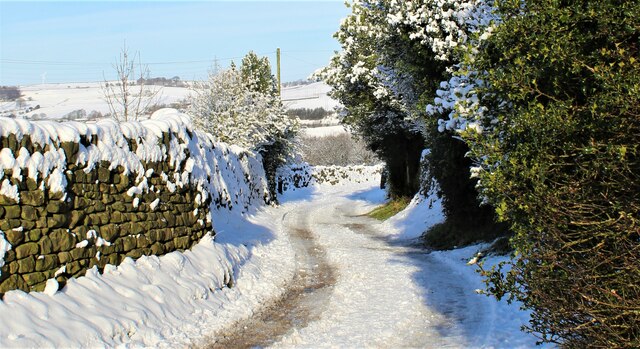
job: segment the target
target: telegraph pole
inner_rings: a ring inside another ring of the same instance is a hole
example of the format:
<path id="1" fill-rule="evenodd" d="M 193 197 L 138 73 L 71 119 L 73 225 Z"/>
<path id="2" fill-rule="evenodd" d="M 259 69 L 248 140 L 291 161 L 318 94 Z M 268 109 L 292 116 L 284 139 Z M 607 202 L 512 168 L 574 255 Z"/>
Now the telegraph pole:
<path id="1" fill-rule="evenodd" d="M 278 93 L 280 97 L 281 95 L 281 53 L 280 48 L 277 48 L 277 73 L 278 89 Z"/>

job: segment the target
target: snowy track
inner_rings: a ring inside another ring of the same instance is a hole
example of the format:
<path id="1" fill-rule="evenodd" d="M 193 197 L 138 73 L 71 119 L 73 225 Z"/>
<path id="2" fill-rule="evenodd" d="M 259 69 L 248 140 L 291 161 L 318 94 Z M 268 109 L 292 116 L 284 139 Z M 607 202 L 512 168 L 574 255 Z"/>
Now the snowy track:
<path id="1" fill-rule="evenodd" d="M 297 227 L 287 229 L 295 254 L 296 270 L 292 280 L 287 286 L 283 294 L 257 310 L 253 317 L 238 322 L 227 328 L 213 335 L 213 340 L 204 347 L 211 348 L 244 348 L 263 347 L 272 344 L 292 329 L 304 327 L 311 321 L 319 319 L 322 308 L 328 301 L 332 286 L 335 282 L 335 270 L 328 263 L 325 257 L 325 251 L 316 244 L 308 229 Z M 287 218 L 285 214 L 283 221 Z"/>
<path id="2" fill-rule="evenodd" d="M 311 201 L 283 205 L 289 211 L 283 215 L 283 223 L 295 249 L 298 268 L 296 275 L 283 296 L 266 305 L 252 318 L 234 325 L 227 331 L 214 336 L 218 341 L 210 347 L 250 347 L 261 346 L 286 347 L 395 348 L 400 347 L 451 348 L 487 347 L 486 339 L 491 337 L 491 326 L 494 322 L 489 300 L 475 295 L 463 276 L 441 261 L 407 242 L 392 242 L 384 224 L 361 215 L 372 207 L 354 195 L 337 192 Z"/>

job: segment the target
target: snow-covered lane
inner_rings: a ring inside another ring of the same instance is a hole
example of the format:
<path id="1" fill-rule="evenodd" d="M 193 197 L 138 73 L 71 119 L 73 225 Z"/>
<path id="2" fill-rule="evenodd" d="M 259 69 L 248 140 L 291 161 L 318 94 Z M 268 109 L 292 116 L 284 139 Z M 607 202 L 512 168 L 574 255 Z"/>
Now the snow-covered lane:
<path id="1" fill-rule="evenodd" d="M 469 273 L 451 266 L 450 262 L 412 244 L 409 240 L 394 239 L 403 232 L 395 231 L 392 225 L 379 222 L 363 215 L 379 203 L 382 193 L 377 189 L 363 187 L 359 190 L 347 189 L 324 190 L 323 195 L 298 204 L 286 214 L 285 229 L 309 229 L 318 244 L 326 251 L 328 260 L 337 271 L 337 277 L 328 305 L 322 304 L 323 312 L 320 319 L 303 328 L 295 328 L 273 347 L 389 348 L 408 347 L 433 348 L 519 348 L 535 346 L 535 338 L 524 335 L 514 331 L 512 325 L 506 333 L 496 333 L 496 300 L 475 294 L 477 281 L 469 277 Z"/>
<path id="2" fill-rule="evenodd" d="M 289 227 L 309 229 L 327 252 L 328 260 L 338 269 L 338 278 L 328 305 L 322 315 L 322 319 L 312 323 L 307 327 L 295 330 L 275 346 L 332 347 L 469 347 L 464 334 L 457 330 L 455 324 L 450 318 L 427 306 L 426 290 L 416 283 L 414 277 L 429 269 L 441 267 L 431 259 L 415 259 L 412 255 L 425 253 L 412 247 L 391 245 L 381 230 L 382 225 L 376 221 L 361 215 L 371 209 L 370 203 L 354 199 L 350 193 L 333 192 L 318 200 L 302 204 L 290 213 L 284 224 Z M 470 307 L 460 310 L 469 311 Z"/>

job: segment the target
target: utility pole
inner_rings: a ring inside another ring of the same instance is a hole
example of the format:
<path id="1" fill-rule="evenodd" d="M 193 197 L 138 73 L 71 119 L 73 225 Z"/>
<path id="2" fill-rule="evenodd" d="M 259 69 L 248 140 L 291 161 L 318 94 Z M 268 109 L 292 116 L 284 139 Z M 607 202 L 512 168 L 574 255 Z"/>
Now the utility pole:
<path id="1" fill-rule="evenodd" d="M 281 53 L 280 48 L 277 48 L 277 73 L 278 89 L 278 93 L 280 97 L 281 95 Z"/>

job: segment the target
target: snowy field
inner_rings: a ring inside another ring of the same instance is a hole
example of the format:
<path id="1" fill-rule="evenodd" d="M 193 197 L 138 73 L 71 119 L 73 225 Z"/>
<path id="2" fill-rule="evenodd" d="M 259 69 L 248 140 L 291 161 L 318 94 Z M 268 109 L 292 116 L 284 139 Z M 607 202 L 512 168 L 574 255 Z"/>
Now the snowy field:
<path id="1" fill-rule="evenodd" d="M 428 210 L 428 200 L 412 202 L 408 209 L 383 224 L 360 216 L 385 200 L 376 180 L 368 183 L 337 186 L 321 186 L 285 193 L 281 206 L 261 208 L 244 217 L 224 210 L 214 214 L 214 225 L 218 234 L 215 239 L 205 238 L 191 251 L 171 253 L 161 257 L 143 257 L 136 261 L 129 260 L 120 266 L 107 268 L 103 275 L 89 270 L 86 277 L 70 282 L 62 291 L 46 293 L 8 292 L 0 306 L 0 347 L 94 347 L 98 346 L 157 347 L 178 347 L 207 344 L 231 324 L 253 316 L 262 305 L 284 293 L 296 269 L 295 251 L 291 243 L 291 229 L 307 228 L 338 276 L 319 317 L 303 328 L 292 328 L 272 343 L 276 347 L 365 347 L 388 348 L 402 347 L 453 348 L 534 348 L 535 338 L 518 331 L 529 315 L 512 306 L 475 293 L 475 289 L 482 288 L 481 279 L 466 262 L 483 246 L 474 246 L 453 251 L 428 253 L 412 245 L 416 236 L 427 227 L 443 219 L 438 201 Z M 488 264 L 498 262 L 501 258 L 489 258 Z"/>
<path id="2" fill-rule="evenodd" d="M 109 107 L 105 99 L 101 86 L 102 82 L 85 83 L 43 84 L 20 87 L 24 101 L 24 105 L 20 110 L 39 106 L 39 108 L 19 116 L 30 119 L 35 115 L 46 114 L 46 119 L 53 120 L 60 120 L 66 115 L 77 110 L 85 110 L 87 114 L 96 111 L 103 114 L 109 113 Z M 158 91 L 151 104 L 169 104 L 178 102 L 188 97 L 191 92 L 188 88 L 180 87 L 167 87 L 149 86 L 151 90 Z M 0 102 L 0 114 L 15 112 L 16 102 Z M 132 91 L 137 92 L 136 86 L 132 86 Z"/>
<path id="3" fill-rule="evenodd" d="M 78 110 L 84 110 L 88 113 L 95 111 L 106 114 L 110 111 L 101 86 L 104 82 L 85 82 L 79 83 L 44 84 L 20 86 L 23 101 L 23 105 L 18 108 L 16 102 L 0 102 L 0 114 L 6 114 L 22 112 L 19 116 L 29 119 L 42 114 L 46 114 L 46 119 L 59 120 L 71 112 Z M 292 109 L 299 108 L 307 108 L 312 109 L 321 107 L 327 110 L 332 110 L 339 103 L 327 96 L 327 92 L 332 88 L 321 81 L 307 85 L 287 87 L 282 89 L 282 97 L 285 107 Z M 151 90 L 158 91 L 151 104 L 163 104 L 167 105 L 183 101 L 189 97 L 192 92 L 188 87 L 170 87 L 146 86 Z M 138 86 L 132 86 L 132 91 L 136 94 Z M 28 108 L 35 108 L 40 107 L 29 112 L 23 112 Z"/>
<path id="4" fill-rule="evenodd" d="M 323 82 L 315 82 L 310 84 L 282 88 L 281 93 L 281 97 L 284 104 L 288 109 L 299 109 L 304 108 L 309 109 L 322 108 L 326 110 L 333 110 L 340 103 L 327 95 L 331 88 L 330 86 Z"/>

